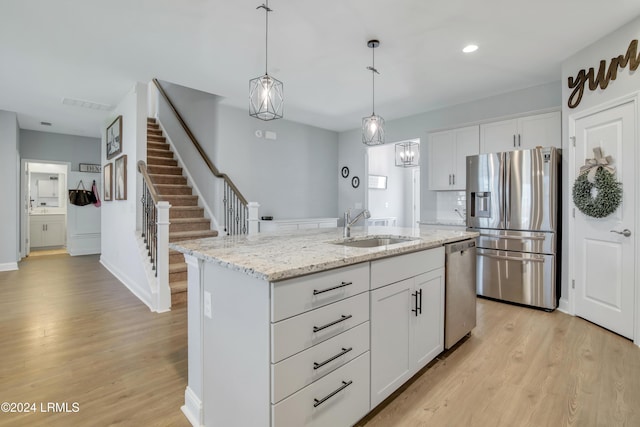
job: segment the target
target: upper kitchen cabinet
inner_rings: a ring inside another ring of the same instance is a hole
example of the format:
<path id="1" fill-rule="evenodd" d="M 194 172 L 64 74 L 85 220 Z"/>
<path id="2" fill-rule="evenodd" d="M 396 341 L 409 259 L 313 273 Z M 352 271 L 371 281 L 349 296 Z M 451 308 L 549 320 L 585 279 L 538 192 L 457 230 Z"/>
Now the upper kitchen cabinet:
<path id="1" fill-rule="evenodd" d="M 470 155 L 477 155 L 479 151 L 479 125 L 460 128 L 438 132 L 430 133 L 428 138 L 429 190 L 465 190 L 466 184 L 466 157 Z"/>
<path id="2" fill-rule="evenodd" d="M 490 153 L 517 150 L 531 149 L 537 146 L 561 148 L 561 112 L 554 112 L 483 124 L 480 125 L 480 153 Z"/>

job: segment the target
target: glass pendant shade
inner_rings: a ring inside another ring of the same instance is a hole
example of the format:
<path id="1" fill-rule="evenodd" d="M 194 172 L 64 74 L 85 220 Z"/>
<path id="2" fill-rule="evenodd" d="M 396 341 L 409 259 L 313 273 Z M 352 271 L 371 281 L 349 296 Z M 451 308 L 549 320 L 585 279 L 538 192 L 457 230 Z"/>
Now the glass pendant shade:
<path id="1" fill-rule="evenodd" d="M 370 116 L 362 118 L 362 141 L 364 144 L 372 146 L 384 144 L 385 139 L 384 124 L 384 119 L 377 115 L 373 114 Z"/>
<path id="2" fill-rule="evenodd" d="M 395 165 L 399 167 L 414 167 L 419 166 L 420 152 L 420 148 L 419 143 L 415 142 L 405 142 L 396 144 L 395 149 Z"/>
<path id="3" fill-rule="evenodd" d="M 284 102 L 283 93 L 283 83 L 267 74 L 250 80 L 249 85 L 250 110 L 249 112 L 250 116 L 266 121 L 283 118 L 283 106 Z"/>

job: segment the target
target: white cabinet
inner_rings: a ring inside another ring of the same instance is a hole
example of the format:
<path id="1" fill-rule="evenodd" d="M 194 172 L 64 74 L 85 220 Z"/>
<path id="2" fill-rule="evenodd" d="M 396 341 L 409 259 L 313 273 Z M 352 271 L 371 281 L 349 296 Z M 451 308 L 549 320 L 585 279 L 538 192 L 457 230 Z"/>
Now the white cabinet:
<path id="1" fill-rule="evenodd" d="M 480 125 L 480 153 L 490 153 L 517 150 L 531 149 L 540 146 L 561 148 L 561 112 L 550 112 L 552 113 L 540 114 L 483 124 Z"/>
<path id="2" fill-rule="evenodd" d="M 429 190 L 465 190 L 466 186 L 466 156 L 479 154 L 479 126 L 476 125 L 429 134 L 429 144 L 428 148 L 429 158 Z"/>
<path id="3" fill-rule="evenodd" d="M 441 247 L 431 250 L 372 262 L 372 286 L 375 272 L 387 272 L 386 280 L 404 279 L 371 290 L 371 407 L 374 408 L 440 353 L 444 347 L 444 252 Z M 406 277 L 414 273 L 418 265 L 425 272 L 411 277 Z M 412 265 L 414 270 L 407 270 L 406 265 Z"/>
<path id="4" fill-rule="evenodd" d="M 30 247 L 35 248 L 39 247 L 64 246 L 66 234 L 65 215 L 59 214 L 61 215 L 52 214 L 54 215 L 30 215 Z"/>

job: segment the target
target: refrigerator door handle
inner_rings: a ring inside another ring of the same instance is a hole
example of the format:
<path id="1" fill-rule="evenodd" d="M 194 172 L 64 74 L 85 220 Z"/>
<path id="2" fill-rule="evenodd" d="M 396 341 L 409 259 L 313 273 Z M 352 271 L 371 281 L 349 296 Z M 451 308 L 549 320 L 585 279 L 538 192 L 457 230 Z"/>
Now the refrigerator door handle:
<path id="1" fill-rule="evenodd" d="M 505 153 L 504 160 L 504 176 L 503 174 L 504 184 L 503 206 L 504 212 L 504 228 L 509 230 L 511 219 L 510 211 L 511 209 L 511 193 L 510 195 L 511 187 L 511 171 L 512 157 L 509 153 Z"/>
<path id="2" fill-rule="evenodd" d="M 478 251 L 478 256 L 482 256 L 490 258 L 505 260 L 521 262 L 531 262 L 544 263 L 544 258 L 525 258 L 513 257 L 497 255 L 490 254 L 479 252 Z"/>
<path id="3" fill-rule="evenodd" d="M 545 236 L 518 236 L 500 235 L 496 235 L 480 233 L 480 236 L 485 237 L 497 239 L 519 240 L 545 240 Z"/>

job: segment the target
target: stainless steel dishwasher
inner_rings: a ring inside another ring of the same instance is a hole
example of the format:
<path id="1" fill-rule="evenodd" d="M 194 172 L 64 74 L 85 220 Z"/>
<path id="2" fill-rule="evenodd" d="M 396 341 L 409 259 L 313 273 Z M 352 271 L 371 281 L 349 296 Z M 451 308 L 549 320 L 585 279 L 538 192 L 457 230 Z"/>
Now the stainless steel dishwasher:
<path id="1" fill-rule="evenodd" d="M 445 245 L 445 349 L 450 349 L 476 326 L 476 240 L 470 239 Z"/>

